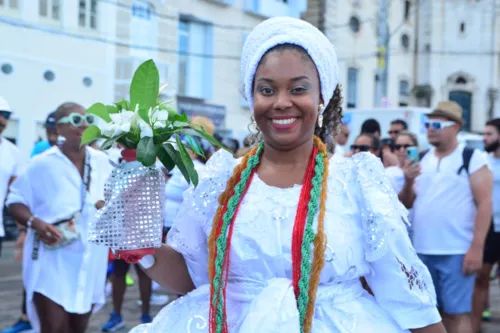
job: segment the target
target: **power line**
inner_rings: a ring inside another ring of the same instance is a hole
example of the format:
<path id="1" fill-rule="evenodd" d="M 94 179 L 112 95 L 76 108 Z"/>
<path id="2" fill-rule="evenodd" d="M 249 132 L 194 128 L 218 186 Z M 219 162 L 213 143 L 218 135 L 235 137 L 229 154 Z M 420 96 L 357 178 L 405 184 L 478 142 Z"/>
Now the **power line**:
<path id="1" fill-rule="evenodd" d="M 47 27 L 41 27 L 11 19 L 0 15 L 0 23 L 11 26 L 37 31 L 54 35 L 63 36 L 82 40 L 91 41 L 122 47 L 126 47 L 134 49 L 146 50 L 161 53 L 173 54 L 196 57 L 202 58 L 221 59 L 240 61 L 240 55 L 219 55 L 184 52 L 178 50 L 158 47 L 139 45 L 123 42 L 111 40 L 105 38 L 74 33 Z M 376 53 L 370 53 L 349 57 L 338 58 L 338 61 L 342 61 L 356 59 L 365 59 L 375 57 Z"/>
<path id="2" fill-rule="evenodd" d="M 210 25 L 216 28 L 224 29 L 229 30 L 249 31 L 253 30 L 253 27 L 242 26 L 238 25 L 221 24 L 215 23 L 210 23 Z M 173 15 L 169 15 L 160 13 L 153 7 L 151 11 L 152 15 L 162 19 L 174 21 L 179 22 L 179 16 Z M 97 0 L 100 2 L 110 4 L 115 6 L 119 8 L 125 9 L 128 11 L 132 11 L 132 6 L 116 1 L 108 0 Z"/>
<path id="3" fill-rule="evenodd" d="M 228 30 L 235 30 L 239 31 L 248 32 L 252 31 L 254 27 L 250 27 L 237 25 L 225 24 L 206 22 L 216 28 Z M 162 19 L 179 22 L 179 16 L 173 15 L 164 14 L 160 13 L 153 7 L 151 11 L 152 15 Z M 113 5 L 124 10 L 130 11 L 132 10 L 132 6 L 116 1 L 110 0 L 97 0 L 100 2 L 108 4 Z M 350 26 L 350 21 L 338 24 L 331 24 L 324 28 L 328 29 L 338 29 L 345 28 Z M 373 22 L 376 20 L 373 18 L 366 19 L 360 20 L 360 24 Z"/>
<path id="4" fill-rule="evenodd" d="M 0 16 L 0 23 L 8 25 L 51 34 L 84 40 L 92 41 L 123 47 L 157 52 L 162 53 L 182 55 L 203 58 L 225 59 L 230 60 L 240 60 L 240 56 L 232 55 L 220 55 L 185 52 L 174 49 L 156 47 L 144 45 L 140 45 L 117 41 L 95 36 L 79 34 L 47 27 L 41 27 L 8 18 L 9 17 Z"/>

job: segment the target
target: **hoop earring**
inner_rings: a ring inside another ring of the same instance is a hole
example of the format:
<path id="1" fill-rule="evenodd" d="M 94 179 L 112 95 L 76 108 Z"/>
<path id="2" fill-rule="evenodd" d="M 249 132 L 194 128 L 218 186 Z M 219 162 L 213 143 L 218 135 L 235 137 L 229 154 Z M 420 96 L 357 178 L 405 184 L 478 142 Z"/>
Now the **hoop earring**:
<path id="1" fill-rule="evenodd" d="M 320 104 L 318 108 L 319 115 L 318 118 L 318 125 L 321 129 L 323 126 L 323 108 L 324 108 L 323 104 Z"/>

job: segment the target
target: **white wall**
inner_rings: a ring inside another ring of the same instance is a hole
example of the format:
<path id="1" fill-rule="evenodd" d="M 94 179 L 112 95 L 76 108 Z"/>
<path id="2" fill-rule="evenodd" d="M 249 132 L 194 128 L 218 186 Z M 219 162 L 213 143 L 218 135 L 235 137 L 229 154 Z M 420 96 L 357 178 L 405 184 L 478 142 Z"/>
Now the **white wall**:
<path id="1" fill-rule="evenodd" d="M 498 88 L 500 75 L 499 68 L 500 56 L 498 52 L 500 44 L 500 1 L 493 0 L 489 1 L 442 1 L 424 2 L 420 15 L 422 28 L 417 80 L 419 84 L 429 84 L 433 87 L 432 106 L 441 100 L 448 99 L 449 92 L 454 89 L 466 91 L 472 93 L 472 130 L 481 131 L 488 118 L 487 112 L 489 105 L 487 92 L 490 87 Z M 458 85 L 450 83 L 450 79 L 458 73 L 468 78 L 468 83 L 464 85 Z M 497 102 L 496 116 L 500 115 L 500 103 Z M 460 32 L 460 25 L 463 21 L 465 25 L 465 32 Z M 430 52 L 425 52 L 425 44 L 430 44 Z M 496 1 L 497 11 L 492 10 Z"/>
<path id="2" fill-rule="evenodd" d="M 91 31 L 78 27 L 76 6 L 63 6 L 62 23 L 50 24 L 39 19 L 36 5 L 30 6 L 24 1 L 25 7 L 17 14 L 10 18 L 16 22 L 26 24 L 35 29 L 0 24 L 0 36 L 2 36 L 2 47 L 0 51 L 0 64 L 7 63 L 11 64 L 14 70 L 10 75 L 0 74 L 0 94 L 7 99 L 14 111 L 19 127 L 17 142 L 23 154 L 28 156 L 37 138 L 36 121 L 44 121 L 48 113 L 53 111 L 60 104 L 67 101 L 77 102 L 87 107 L 97 101 L 111 102 L 113 94 L 114 46 L 94 41 L 88 41 L 39 30 L 37 29 L 48 29 L 54 32 L 69 32 L 90 37 L 100 37 L 113 32 L 107 25 L 115 26 L 112 6 L 101 3 L 98 8 L 99 14 L 99 32 Z M 45 81 L 43 74 L 47 69 L 55 72 L 55 80 L 51 82 Z M 91 87 L 84 86 L 82 79 L 88 76 L 94 81 Z"/>
<path id="3" fill-rule="evenodd" d="M 369 108 L 375 106 L 375 77 L 377 66 L 376 52 L 377 48 L 377 25 L 378 1 L 358 1 L 359 5 L 350 0 L 336 0 L 328 1 L 325 16 L 325 33 L 334 45 L 339 59 L 340 73 L 340 82 L 344 88 L 344 97 L 346 96 L 347 80 L 347 68 L 352 67 L 359 69 L 359 83 L 357 108 Z M 414 38 L 413 17 L 405 23 L 404 18 L 404 1 L 388 1 L 391 5 L 389 9 L 389 28 L 392 32 L 397 31 L 391 39 L 390 48 L 388 90 L 389 106 L 398 106 L 399 100 L 399 80 L 404 79 L 410 81 L 410 91 L 413 74 L 413 42 Z M 349 25 L 350 16 L 356 16 L 361 22 L 359 33 L 353 33 Z M 410 38 L 410 49 L 406 52 L 401 46 L 401 33 L 407 33 Z M 346 104 L 346 98 L 344 98 L 344 107 Z"/>

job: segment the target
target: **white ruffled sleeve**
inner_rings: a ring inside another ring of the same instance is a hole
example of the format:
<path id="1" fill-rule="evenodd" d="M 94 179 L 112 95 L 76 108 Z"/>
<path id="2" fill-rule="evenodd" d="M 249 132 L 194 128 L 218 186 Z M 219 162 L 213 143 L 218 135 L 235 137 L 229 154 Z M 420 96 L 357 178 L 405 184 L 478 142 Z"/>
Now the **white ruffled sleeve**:
<path id="1" fill-rule="evenodd" d="M 232 174 L 236 161 L 230 153 L 221 149 L 221 150 L 213 155 L 199 174 L 199 185 L 195 188 L 191 187 L 184 192 L 182 204 L 167 237 L 167 244 L 183 255 L 187 265 L 190 275 L 196 287 L 203 285 L 208 283 L 208 246 L 207 242 L 211 229 L 213 216 L 214 216 L 218 206 L 218 197 L 224 191 L 227 181 Z"/>
<path id="2" fill-rule="evenodd" d="M 368 153 L 358 153 L 352 157 L 357 169 L 356 176 L 360 191 L 358 195 L 362 224 L 365 236 L 365 260 L 370 263 L 372 269 L 370 275 L 366 276 L 367 281 L 374 294 L 377 301 L 393 318 L 403 329 L 411 329 L 420 328 L 440 322 L 441 318 L 436 307 L 436 298 L 435 291 L 429 271 L 418 257 L 407 234 L 405 224 L 408 220 L 408 212 L 399 201 L 386 175 L 382 164 L 379 159 Z"/>

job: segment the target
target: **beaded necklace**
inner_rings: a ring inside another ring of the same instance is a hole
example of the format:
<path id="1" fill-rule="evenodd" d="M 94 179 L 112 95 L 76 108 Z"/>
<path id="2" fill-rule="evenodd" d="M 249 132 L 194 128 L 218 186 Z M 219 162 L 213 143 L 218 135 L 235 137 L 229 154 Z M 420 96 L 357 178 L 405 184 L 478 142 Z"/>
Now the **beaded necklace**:
<path id="1" fill-rule="evenodd" d="M 314 312 L 314 304 L 321 271 L 324 265 L 324 253 L 326 245 L 326 237 L 324 233 L 324 223 L 327 179 L 328 175 L 328 159 L 325 146 L 318 137 L 314 137 L 314 147 L 305 174 L 297 210 L 292 237 L 292 283 L 297 302 L 301 333 L 309 333 L 312 326 L 312 319 Z M 230 260 L 229 256 L 235 218 L 259 164 L 264 146 L 262 142 L 243 158 L 242 162 L 236 167 L 232 176 L 227 183 L 226 190 L 219 196 L 219 206 L 215 216 L 208 244 L 209 248 L 209 278 L 211 282 L 210 299 L 209 328 L 211 333 L 228 333 L 226 306 L 226 290 Z M 314 232 L 313 221 L 319 210 L 317 233 Z M 314 243 L 313 258 L 311 265 L 311 247 Z"/>

